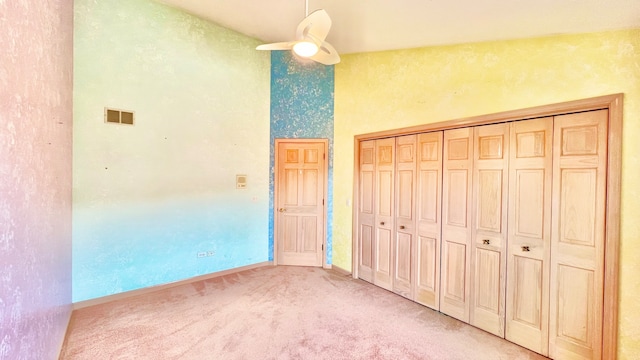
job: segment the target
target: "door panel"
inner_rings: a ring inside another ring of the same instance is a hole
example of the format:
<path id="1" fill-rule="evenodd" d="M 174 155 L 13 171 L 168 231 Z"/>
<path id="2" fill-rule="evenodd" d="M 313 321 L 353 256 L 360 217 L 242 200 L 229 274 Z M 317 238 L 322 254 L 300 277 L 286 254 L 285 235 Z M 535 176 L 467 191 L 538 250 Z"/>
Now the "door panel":
<path id="1" fill-rule="evenodd" d="M 473 130 L 468 128 L 445 131 L 443 141 L 444 148 L 443 163 L 443 191 L 442 196 L 443 202 L 442 211 L 444 215 L 442 226 L 442 249 L 440 311 L 462 321 L 469 322 L 470 298 L 470 278 L 471 238 L 472 234 L 471 221 L 471 214 L 473 151 Z"/>
<path id="2" fill-rule="evenodd" d="M 469 212 L 468 206 L 470 195 L 467 190 L 471 183 L 469 177 L 471 169 L 458 169 L 454 168 L 446 171 L 447 187 L 446 201 L 445 203 L 447 208 L 446 215 L 446 225 L 452 226 L 456 226 L 462 229 L 466 229 L 469 222 Z"/>
<path id="3" fill-rule="evenodd" d="M 438 310 L 439 298 L 438 299 L 439 289 L 439 275 L 440 271 L 439 266 L 440 261 L 439 252 L 439 243 L 438 239 L 418 236 L 418 243 L 417 266 L 418 264 L 416 287 L 416 301 L 433 309 Z"/>
<path id="4" fill-rule="evenodd" d="M 543 268 L 543 261 L 515 255 L 513 261 L 513 268 L 508 274 L 513 274 L 514 278 L 513 301 L 511 310 L 513 311 L 513 320 L 521 324 L 538 330 L 542 328 L 543 290 L 542 280 Z M 507 331 L 511 330 L 508 326 Z M 538 353 L 543 350 L 542 347 Z"/>
<path id="5" fill-rule="evenodd" d="M 509 228 L 507 256 L 507 272 L 506 339 L 544 355 L 548 355 L 549 283 L 549 269 L 551 230 L 551 192 L 552 170 L 553 117 L 513 122 L 510 132 L 509 209 Z"/>
<path id="6" fill-rule="evenodd" d="M 305 206 L 318 206 L 318 200 L 322 200 L 322 196 L 318 196 L 318 171 L 314 169 L 315 170 L 302 170 L 303 175 L 304 179 L 303 178 L 302 204 Z"/>
<path id="7" fill-rule="evenodd" d="M 553 212 L 557 215 L 552 218 L 551 258 L 550 311 L 549 356 L 558 359 L 600 359 L 602 355 L 602 329 L 605 219 L 607 153 L 607 134 L 608 110 L 600 110 L 559 116 L 554 117 L 554 146 L 553 171 L 553 197 L 558 200 L 553 203 Z"/>
<path id="8" fill-rule="evenodd" d="M 408 286 L 412 282 L 411 260 L 412 254 L 411 250 L 412 246 L 411 236 L 400 232 L 396 237 L 396 244 L 395 251 L 396 257 L 395 278 L 397 283 Z M 406 288 L 403 290 L 405 291 L 404 295 L 407 296 Z M 396 285 L 400 289 L 400 284 Z"/>
<path id="9" fill-rule="evenodd" d="M 416 135 L 409 135 L 396 138 L 396 192 L 394 254 L 394 276 L 393 291 L 403 296 L 413 300 L 414 296 L 415 266 L 416 241 L 415 228 L 415 200 L 416 148 Z"/>
<path id="10" fill-rule="evenodd" d="M 358 262 L 358 277 L 369 282 L 374 282 L 375 237 L 375 215 L 374 211 L 375 197 L 375 141 L 370 140 L 360 142 L 359 153 L 360 157 L 359 178 L 360 182 L 359 186 L 358 203 L 358 247 L 359 251 Z"/>
<path id="11" fill-rule="evenodd" d="M 440 263 L 441 229 L 442 160 L 443 131 L 417 135 L 417 176 L 416 213 L 417 229 L 416 262 L 415 301 L 436 310 L 440 309 Z"/>
<path id="12" fill-rule="evenodd" d="M 365 225 L 363 224 L 360 228 L 361 241 L 360 242 L 360 266 L 365 269 L 371 269 L 373 262 L 373 230 L 371 226 Z M 372 278 L 366 277 L 363 275 L 364 271 L 360 271 L 360 278 L 367 281 L 372 282 Z"/>
<path id="13" fill-rule="evenodd" d="M 509 123 L 492 125 L 474 127 L 474 141 L 476 145 L 473 168 L 474 179 L 473 184 L 473 206 L 474 210 L 471 249 L 472 247 L 471 268 L 472 277 L 471 289 L 472 299 L 470 313 L 470 324 L 504 338 L 505 304 L 507 216 L 509 149 Z"/>
<path id="14" fill-rule="evenodd" d="M 452 299 L 463 304 L 467 298 L 467 286 L 468 281 L 466 276 L 467 272 L 467 245 L 453 242 L 446 242 L 444 249 L 446 256 L 443 260 L 446 265 L 445 271 L 442 275 L 447 274 L 447 277 L 443 276 L 443 281 L 445 286 L 444 295 L 445 299 L 450 303 Z"/>
<path id="15" fill-rule="evenodd" d="M 306 253 L 315 253 L 317 249 L 317 245 L 315 237 L 318 231 L 318 225 L 317 220 L 315 216 L 310 217 L 308 216 L 301 217 L 302 223 L 302 237 L 304 245 L 302 251 Z"/>
<path id="16" fill-rule="evenodd" d="M 277 167 L 276 186 L 277 190 L 275 219 L 276 225 L 276 262 L 282 265 L 323 266 L 323 250 L 325 222 L 323 201 L 326 181 L 326 166 L 324 158 L 326 151 L 326 141 L 293 142 L 277 141 Z"/>
<path id="17" fill-rule="evenodd" d="M 492 276 L 477 276 L 475 280 L 475 304 L 477 308 L 480 308 L 493 314 L 499 314 L 503 301 L 500 297 L 500 292 L 495 290 L 500 288 L 500 279 L 499 275 L 501 258 L 501 253 L 497 251 L 488 250 L 476 248 L 475 261 L 476 269 L 481 269 L 475 274 L 488 274 Z"/>
<path id="18" fill-rule="evenodd" d="M 392 234 L 394 227 L 393 205 L 394 201 L 395 151 L 395 138 L 375 140 L 376 167 L 375 168 L 376 179 L 375 184 L 376 193 L 375 202 L 375 222 L 376 232 L 374 252 L 375 259 L 374 266 L 374 284 L 389 290 L 393 289 L 392 271 L 393 251 Z"/>

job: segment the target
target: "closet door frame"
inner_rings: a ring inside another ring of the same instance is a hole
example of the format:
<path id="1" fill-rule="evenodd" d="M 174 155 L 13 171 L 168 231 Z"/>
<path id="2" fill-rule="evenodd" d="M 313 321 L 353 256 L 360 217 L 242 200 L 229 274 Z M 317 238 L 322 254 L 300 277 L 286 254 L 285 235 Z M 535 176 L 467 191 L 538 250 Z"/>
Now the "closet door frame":
<path id="1" fill-rule="evenodd" d="M 619 258 L 621 175 L 621 166 L 623 102 L 624 94 L 621 93 L 534 107 L 422 125 L 359 135 L 354 137 L 354 185 L 353 198 L 357 199 L 359 179 L 359 141 L 445 130 L 474 126 L 521 120 L 594 110 L 605 109 L 609 110 L 608 131 L 606 203 L 604 273 L 604 300 L 602 324 L 603 336 L 602 340 L 603 358 L 615 360 L 617 356 Z M 358 278 L 358 258 L 357 241 L 352 241 L 352 278 Z M 358 215 L 354 206 L 353 215 L 353 224 L 358 224 Z M 358 239 L 357 226 L 354 226 L 352 239 Z"/>

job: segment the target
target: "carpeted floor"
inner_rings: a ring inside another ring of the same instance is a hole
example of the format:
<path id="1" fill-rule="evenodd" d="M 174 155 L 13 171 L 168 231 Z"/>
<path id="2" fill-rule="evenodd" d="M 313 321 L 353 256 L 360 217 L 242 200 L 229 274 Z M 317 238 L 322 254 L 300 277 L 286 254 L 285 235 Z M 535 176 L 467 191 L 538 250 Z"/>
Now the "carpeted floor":
<path id="1" fill-rule="evenodd" d="M 60 359 L 370 359 L 547 359 L 525 349 L 367 283 L 333 271 L 313 268 L 279 266 L 260 268 L 193 283 L 74 311 Z"/>

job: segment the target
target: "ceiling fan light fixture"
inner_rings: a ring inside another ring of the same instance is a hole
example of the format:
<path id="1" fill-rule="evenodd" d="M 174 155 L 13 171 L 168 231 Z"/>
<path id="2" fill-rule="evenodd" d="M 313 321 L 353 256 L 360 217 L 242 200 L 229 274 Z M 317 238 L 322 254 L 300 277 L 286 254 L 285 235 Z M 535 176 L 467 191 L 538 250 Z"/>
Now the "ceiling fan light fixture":
<path id="1" fill-rule="evenodd" d="M 293 50 L 296 55 L 303 57 L 310 57 L 314 55 L 318 52 L 319 48 L 315 43 L 307 40 L 302 41 L 298 42 L 293 46 Z"/>
<path id="2" fill-rule="evenodd" d="M 292 51 L 293 55 L 299 59 L 308 59 L 327 66 L 336 64 L 340 62 L 340 57 L 335 49 L 332 45 L 325 41 L 331 27 L 331 20 L 327 12 L 323 9 L 319 9 L 308 15 L 298 24 L 296 31 L 296 37 L 294 41 L 265 44 L 257 46 L 256 50 L 288 50 Z"/>

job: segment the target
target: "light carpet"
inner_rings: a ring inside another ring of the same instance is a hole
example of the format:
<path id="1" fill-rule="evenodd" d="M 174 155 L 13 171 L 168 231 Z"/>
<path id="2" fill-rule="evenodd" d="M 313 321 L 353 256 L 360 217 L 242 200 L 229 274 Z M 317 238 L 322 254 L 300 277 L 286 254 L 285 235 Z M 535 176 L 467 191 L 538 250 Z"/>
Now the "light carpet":
<path id="1" fill-rule="evenodd" d="M 370 284 L 330 270 L 302 267 L 268 266 L 174 287 L 74 311 L 60 359 L 351 359 L 547 359 L 523 348 Z"/>

